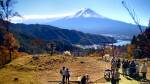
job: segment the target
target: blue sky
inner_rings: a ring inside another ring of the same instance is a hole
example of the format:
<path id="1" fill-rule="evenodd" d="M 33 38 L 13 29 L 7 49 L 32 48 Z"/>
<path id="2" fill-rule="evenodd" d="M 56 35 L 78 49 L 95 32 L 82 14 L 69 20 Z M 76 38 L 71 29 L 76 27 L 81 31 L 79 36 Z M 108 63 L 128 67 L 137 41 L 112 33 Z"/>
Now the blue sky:
<path id="1" fill-rule="evenodd" d="M 130 23 L 134 23 L 133 21 L 126 10 L 122 5 L 121 2 L 123 0 L 18 0 L 16 4 L 15 5 L 15 10 L 19 12 L 22 16 L 25 16 L 29 18 L 30 19 L 34 18 L 34 19 L 38 18 L 37 19 L 41 17 L 41 18 L 45 16 L 45 18 L 49 16 L 49 15 L 56 16 L 54 15 L 60 16 L 62 15 L 74 13 L 78 11 L 79 9 L 84 8 L 89 8 L 93 10 L 99 14 L 106 17 L 113 19 L 122 21 Z M 141 24 L 143 25 L 147 25 L 150 18 L 150 0 L 125 0 L 129 7 L 135 10 L 136 14 L 137 15 L 139 19 Z"/>

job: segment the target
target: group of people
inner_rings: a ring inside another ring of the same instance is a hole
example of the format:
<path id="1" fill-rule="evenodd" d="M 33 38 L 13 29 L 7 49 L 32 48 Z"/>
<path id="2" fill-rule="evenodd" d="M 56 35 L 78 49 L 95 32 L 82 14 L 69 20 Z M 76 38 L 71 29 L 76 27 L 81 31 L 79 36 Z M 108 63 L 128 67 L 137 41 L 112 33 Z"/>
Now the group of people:
<path id="1" fill-rule="evenodd" d="M 147 68 L 147 64 L 145 60 L 142 64 L 139 64 L 136 60 L 128 61 L 130 60 L 125 60 L 125 59 L 121 61 L 120 59 L 112 59 L 111 62 L 111 73 L 110 71 L 111 75 L 111 84 L 119 84 L 120 76 L 119 69 L 122 68 L 122 75 L 125 76 L 129 76 L 133 78 L 141 76 L 139 75 L 141 72 L 142 76 L 142 80 L 146 80 Z M 69 82 L 70 76 L 70 72 L 68 68 L 62 67 L 61 71 L 60 69 L 60 73 L 62 76 L 62 84 L 71 84 L 69 83 L 70 81 Z M 88 80 L 89 80 L 89 76 L 87 75 L 83 76 L 80 78 L 79 84 L 87 84 Z"/>
<path id="2" fill-rule="evenodd" d="M 68 68 L 62 67 L 62 69 L 60 71 L 61 77 L 62 75 L 62 80 L 61 84 L 70 84 L 70 79 L 69 81 L 70 77 L 70 72 Z M 82 76 L 78 78 L 78 83 L 81 84 L 87 84 L 89 79 L 89 75 L 85 74 L 87 75 Z"/>
<path id="3" fill-rule="evenodd" d="M 142 64 L 139 64 L 136 60 L 128 61 L 130 60 L 125 60 L 125 59 L 121 61 L 120 59 L 112 59 L 111 64 L 112 78 L 111 82 L 113 83 L 111 84 L 118 84 L 120 79 L 119 70 L 121 68 L 122 68 L 122 72 L 123 76 L 129 76 L 133 78 L 139 77 L 140 75 L 139 76 L 140 72 L 142 74 L 141 78 L 143 79 L 141 80 L 146 80 L 147 68 L 147 64 L 145 60 Z"/>
<path id="4" fill-rule="evenodd" d="M 70 74 L 70 72 L 68 68 L 62 67 L 61 71 L 60 69 L 60 73 L 62 76 L 62 84 L 69 84 Z"/>
<path id="5" fill-rule="evenodd" d="M 121 66 L 121 60 L 120 59 L 114 60 L 116 59 L 112 59 L 111 64 L 111 84 L 119 84 L 120 76 L 119 69 Z"/>
<path id="6" fill-rule="evenodd" d="M 138 76 L 139 70 L 139 65 L 136 61 L 132 60 L 134 61 L 123 60 L 122 63 L 122 70 L 123 76 L 128 75 L 132 77 L 136 76 L 137 74 Z"/>
<path id="7" fill-rule="evenodd" d="M 136 60 L 129 61 L 127 60 L 123 60 L 122 63 L 122 70 L 124 77 L 125 75 L 129 75 L 129 76 L 134 78 L 139 76 L 140 72 L 142 75 L 142 79 L 145 80 L 146 80 L 147 69 L 147 65 L 146 60 L 140 65 Z"/>

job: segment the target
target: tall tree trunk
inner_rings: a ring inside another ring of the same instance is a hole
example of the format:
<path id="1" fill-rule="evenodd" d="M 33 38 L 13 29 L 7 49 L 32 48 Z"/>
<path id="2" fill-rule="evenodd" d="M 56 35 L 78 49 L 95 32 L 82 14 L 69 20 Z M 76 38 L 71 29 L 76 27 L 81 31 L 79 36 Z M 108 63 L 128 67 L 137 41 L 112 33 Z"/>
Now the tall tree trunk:
<path id="1" fill-rule="evenodd" d="M 12 52 L 10 48 L 9 51 L 9 58 L 8 62 L 10 62 L 12 58 Z"/>

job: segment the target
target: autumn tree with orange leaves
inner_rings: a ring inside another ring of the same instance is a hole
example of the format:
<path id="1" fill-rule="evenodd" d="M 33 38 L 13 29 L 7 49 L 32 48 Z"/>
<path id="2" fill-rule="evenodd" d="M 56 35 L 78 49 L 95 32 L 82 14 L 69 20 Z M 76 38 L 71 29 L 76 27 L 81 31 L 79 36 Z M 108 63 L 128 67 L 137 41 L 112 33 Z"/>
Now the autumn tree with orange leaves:
<path id="1" fill-rule="evenodd" d="M 12 54 L 15 50 L 16 51 L 17 48 L 19 48 L 19 43 L 16 39 L 12 33 L 10 33 L 9 27 L 11 23 L 10 21 L 12 17 L 17 16 L 21 17 L 20 16 L 17 12 L 13 11 L 13 5 L 15 0 L 0 0 L 0 27 L 4 29 L 4 28 L 6 29 L 2 36 L 3 36 L 3 39 L 0 39 L 0 43 L 2 43 L 0 46 L 0 64 L 4 64 L 3 65 L 11 61 L 12 59 Z M 14 56 L 13 58 L 15 58 Z"/>
<path id="2" fill-rule="evenodd" d="M 9 53 L 9 61 L 11 61 L 12 57 L 12 52 L 17 49 L 19 48 L 19 43 L 15 38 L 12 33 L 6 33 L 4 36 L 4 46 L 8 49 Z"/>

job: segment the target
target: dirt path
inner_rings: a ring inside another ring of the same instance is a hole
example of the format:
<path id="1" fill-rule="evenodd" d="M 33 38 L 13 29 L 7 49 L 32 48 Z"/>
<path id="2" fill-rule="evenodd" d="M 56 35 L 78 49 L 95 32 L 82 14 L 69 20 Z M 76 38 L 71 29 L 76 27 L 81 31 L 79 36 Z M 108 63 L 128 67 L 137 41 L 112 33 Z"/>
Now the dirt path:
<path id="1" fill-rule="evenodd" d="M 59 73 L 62 66 L 64 66 L 70 69 L 71 73 L 71 81 L 75 81 L 78 80 L 78 77 L 83 75 L 88 74 L 90 78 L 90 81 L 95 83 L 96 84 L 111 84 L 110 82 L 106 82 L 106 81 L 104 78 L 104 71 L 106 68 L 110 68 L 110 64 L 109 62 L 105 62 L 101 60 L 100 61 L 98 57 L 76 57 L 78 58 L 67 57 L 65 60 L 65 62 L 61 62 L 64 58 L 61 57 L 63 56 L 45 57 L 40 57 L 39 60 L 35 61 L 31 59 L 33 58 L 29 56 L 24 56 L 26 57 L 22 57 L 15 60 L 2 69 L 0 69 L 0 84 L 59 84 L 51 81 L 60 81 L 61 79 L 60 73 Z M 133 80 L 129 80 L 121 75 L 121 77 L 120 84 L 139 84 L 138 81 Z M 148 69 L 148 76 L 147 74 L 148 80 L 150 77 L 150 68 L 149 68 Z M 14 81 L 15 78 L 18 78 L 18 81 Z M 48 64 L 50 63 L 55 63 L 52 65 Z M 53 61 L 51 62 L 49 61 L 53 59 Z M 150 65 L 148 66 L 148 67 L 150 67 Z M 72 83 L 70 84 L 75 84 L 73 83 Z M 67 60 L 72 60 L 70 61 Z M 57 62 L 54 61 L 59 61 Z M 92 82 L 91 84 L 93 84 Z"/>
<path id="2" fill-rule="evenodd" d="M 77 58 L 77 60 L 71 63 L 68 63 L 58 64 L 55 70 L 43 71 L 42 71 L 38 73 L 39 77 L 39 78 L 43 84 L 52 84 L 48 82 L 53 81 L 60 81 L 61 79 L 61 75 L 60 77 L 59 71 L 62 67 L 63 66 L 64 66 L 70 69 L 71 73 L 71 81 L 75 81 L 79 79 L 77 78 L 83 75 L 88 74 L 90 77 L 90 81 L 94 82 L 98 80 L 99 81 L 104 83 L 106 82 L 104 78 L 103 79 L 103 75 L 105 68 L 110 66 L 109 63 L 98 60 L 98 58 L 96 57 L 82 57 Z"/>
<path id="3" fill-rule="evenodd" d="M 59 70 L 60 70 L 62 66 L 64 66 L 70 69 L 71 73 L 71 81 L 77 81 L 79 76 L 81 76 L 87 74 L 90 76 L 90 80 L 91 82 L 95 82 L 95 84 L 111 84 L 110 82 L 106 82 L 106 81 L 103 77 L 104 71 L 106 68 L 110 68 L 110 64 L 109 62 L 99 61 L 97 57 L 93 58 L 95 57 L 81 57 L 83 58 L 78 58 L 75 62 L 69 63 L 58 64 L 56 69 L 55 70 L 47 71 L 43 71 L 39 72 L 39 78 L 42 83 L 43 84 L 59 84 L 55 82 L 55 83 L 51 81 L 60 81 L 61 79 L 61 75 L 60 77 Z M 139 81 L 137 81 L 133 79 L 130 78 L 130 81 L 128 78 L 124 77 L 121 75 L 119 76 L 121 77 L 120 84 L 139 84 Z M 70 83 L 73 84 L 75 83 Z M 82 62 L 84 63 L 81 63 Z"/>

